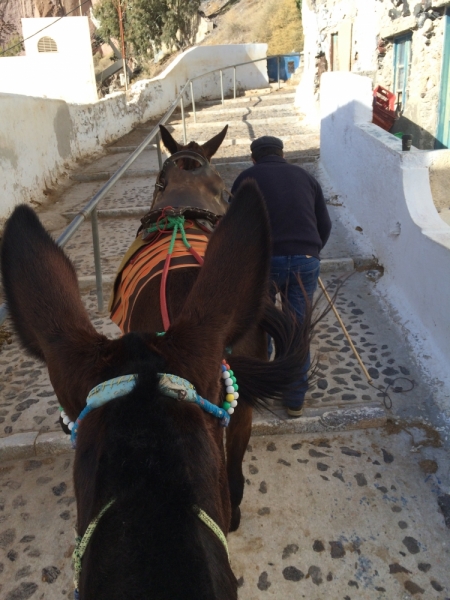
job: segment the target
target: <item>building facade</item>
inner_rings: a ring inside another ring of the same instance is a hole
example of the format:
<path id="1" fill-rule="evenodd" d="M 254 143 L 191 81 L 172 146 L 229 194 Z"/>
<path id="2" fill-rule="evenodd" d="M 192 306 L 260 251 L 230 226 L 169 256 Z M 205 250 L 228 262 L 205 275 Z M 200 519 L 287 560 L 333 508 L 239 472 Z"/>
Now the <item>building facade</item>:
<path id="1" fill-rule="evenodd" d="M 369 76 L 372 80 L 374 88 L 380 84 L 395 95 L 395 110 L 398 118 L 391 129 L 392 133 L 400 132 L 413 134 L 413 145 L 422 149 L 445 148 L 450 147 L 450 16 L 450 0 L 383 0 L 302 0 L 302 14 L 305 37 L 304 60 L 304 74 L 300 92 L 307 106 L 318 102 L 321 74 L 326 71 L 349 71 Z"/>

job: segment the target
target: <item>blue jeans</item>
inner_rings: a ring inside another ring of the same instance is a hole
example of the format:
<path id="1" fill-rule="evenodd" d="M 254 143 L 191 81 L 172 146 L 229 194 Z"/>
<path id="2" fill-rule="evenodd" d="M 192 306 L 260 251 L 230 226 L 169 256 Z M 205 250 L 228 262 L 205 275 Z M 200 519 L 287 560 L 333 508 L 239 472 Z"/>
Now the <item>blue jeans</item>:
<path id="1" fill-rule="evenodd" d="M 270 292 L 271 297 L 274 301 L 277 291 L 281 291 L 282 303 L 287 302 L 290 309 L 294 311 L 300 323 L 303 321 L 306 304 L 304 293 L 305 292 L 311 304 L 316 289 L 320 270 L 320 259 L 303 255 L 292 255 L 290 256 L 272 256 L 270 277 L 272 282 Z M 308 355 L 298 387 L 284 403 L 290 408 L 299 409 L 303 404 L 308 387 L 307 378 L 310 365 L 310 352 Z M 298 282 L 299 277 L 304 287 L 303 291 Z"/>

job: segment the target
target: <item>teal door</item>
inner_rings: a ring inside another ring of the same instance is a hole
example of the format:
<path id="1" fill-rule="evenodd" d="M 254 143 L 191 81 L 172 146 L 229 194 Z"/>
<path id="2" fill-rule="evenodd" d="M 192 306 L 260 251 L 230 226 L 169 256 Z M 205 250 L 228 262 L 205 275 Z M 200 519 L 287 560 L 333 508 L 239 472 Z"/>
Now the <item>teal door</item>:
<path id="1" fill-rule="evenodd" d="M 444 42 L 441 81 L 441 86 L 439 102 L 439 109 L 438 124 L 436 136 L 435 148 L 437 149 L 450 147 L 450 72 L 450 16 L 448 8 L 445 15 L 445 23 Z"/>

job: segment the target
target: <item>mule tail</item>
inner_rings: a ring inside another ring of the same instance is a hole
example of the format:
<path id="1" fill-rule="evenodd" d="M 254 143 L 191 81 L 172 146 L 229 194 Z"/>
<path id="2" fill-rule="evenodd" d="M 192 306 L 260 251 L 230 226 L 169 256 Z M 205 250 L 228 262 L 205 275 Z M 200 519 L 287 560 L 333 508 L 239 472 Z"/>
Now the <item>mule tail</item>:
<path id="1" fill-rule="evenodd" d="M 299 323 L 295 315 L 288 309 L 279 310 L 269 299 L 265 305 L 261 323 L 261 327 L 273 338 L 276 350 L 274 360 L 270 362 L 242 356 L 229 356 L 229 363 L 239 382 L 241 400 L 249 403 L 253 406 L 267 407 L 271 400 L 282 400 L 286 403 L 292 393 L 296 393 L 307 358 L 313 330 L 311 323 L 312 306 L 307 303 L 303 322 Z M 314 375 L 313 367 L 310 378 Z"/>

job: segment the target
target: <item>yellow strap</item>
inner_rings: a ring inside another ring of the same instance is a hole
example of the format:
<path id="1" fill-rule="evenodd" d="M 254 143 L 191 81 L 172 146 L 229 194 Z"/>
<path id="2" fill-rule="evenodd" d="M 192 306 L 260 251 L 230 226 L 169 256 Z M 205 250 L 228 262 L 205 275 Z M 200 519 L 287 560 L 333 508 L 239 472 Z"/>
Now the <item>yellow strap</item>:
<path id="1" fill-rule="evenodd" d="M 200 520 L 211 529 L 223 544 L 227 553 L 228 558 L 229 560 L 229 552 L 227 542 L 225 536 L 220 528 L 212 518 L 207 515 L 204 511 L 197 506 L 195 504 L 193 508 Z"/>
<path id="2" fill-rule="evenodd" d="M 87 546 L 102 516 L 110 507 L 115 502 L 114 498 L 104 506 L 96 518 L 93 519 L 87 528 L 82 538 L 77 536 L 76 541 L 76 546 L 73 552 L 72 556 L 74 568 L 74 585 L 76 590 L 78 590 L 81 571 L 81 561 Z"/>
<path id="3" fill-rule="evenodd" d="M 96 518 L 93 519 L 86 530 L 84 536 L 76 538 L 76 545 L 72 556 L 74 568 L 74 585 L 76 590 L 78 591 L 82 565 L 81 563 L 84 553 L 99 522 L 102 517 L 115 501 L 115 499 L 113 499 L 104 506 Z M 223 544 L 227 553 L 228 558 L 229 560 L 229 553 L 227 541 L 222 531 L 215 521 L 209 517 L 204 511 L 194 504 L 193 510 L 202 522 L 210 528 Z"/>

